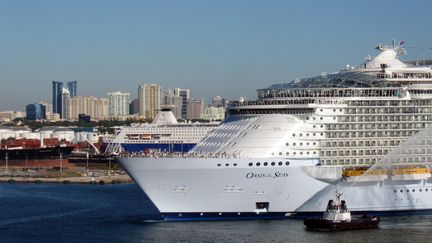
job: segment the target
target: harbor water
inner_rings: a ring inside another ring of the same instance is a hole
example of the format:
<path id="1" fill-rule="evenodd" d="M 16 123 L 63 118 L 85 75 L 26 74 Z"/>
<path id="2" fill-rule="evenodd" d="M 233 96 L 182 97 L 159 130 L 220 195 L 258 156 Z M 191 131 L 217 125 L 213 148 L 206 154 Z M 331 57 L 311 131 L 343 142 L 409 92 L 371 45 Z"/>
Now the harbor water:
<path id="1" fill-rule="evenodd" d="M 135 184 L 99 185 L 26 184 L 12 184 L 2 183 L 0 187 L 0 242 L 216 242 L 348 242 L 428 242 L 432 236 L 432 215 L 424 215 L 397 217 L 384 217 L 378 229 L 370 230 L 324 233 L 306 231 L 302 220 L 263 220 L 241 221 L 185 222 L 164 222 L 157 220 L 159 216 L 155 207 Z"/>

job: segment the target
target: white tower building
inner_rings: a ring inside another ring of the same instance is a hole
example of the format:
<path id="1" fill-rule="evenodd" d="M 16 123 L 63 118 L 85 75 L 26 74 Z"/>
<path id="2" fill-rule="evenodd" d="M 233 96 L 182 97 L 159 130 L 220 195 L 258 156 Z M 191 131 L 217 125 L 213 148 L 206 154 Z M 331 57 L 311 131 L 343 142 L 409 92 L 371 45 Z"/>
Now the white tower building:
<path id="1" fill-rule="evenodd" d="M 129 115 L 129 107 L 130 93 L 114 92 L 110 93 L 108 93 L 108 112 L 110 117 L 114 117 L 125 116 Z"/>

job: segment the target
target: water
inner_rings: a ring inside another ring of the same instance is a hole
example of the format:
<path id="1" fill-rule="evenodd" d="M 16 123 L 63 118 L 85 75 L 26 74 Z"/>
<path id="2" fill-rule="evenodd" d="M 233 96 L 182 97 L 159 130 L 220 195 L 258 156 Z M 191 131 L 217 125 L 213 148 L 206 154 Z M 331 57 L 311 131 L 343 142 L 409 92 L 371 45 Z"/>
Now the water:
<path id="1" fill-rule="evenodd" d="M 0 242 L 216 242 L 358 242 L 425 242 L 429 240 L 432 234 L 432 216 L 390 217 L 384 218 L 379 229 L 343 232 L 323 233 L 305 231 L 302 220 L 265 220 L 243 221 L 187 222 L 164 222 L 147 220 L 159 218 L 156 209 L 135 184 L 112 185 L 73 185 L 51 184 L 0 184 Z"/>

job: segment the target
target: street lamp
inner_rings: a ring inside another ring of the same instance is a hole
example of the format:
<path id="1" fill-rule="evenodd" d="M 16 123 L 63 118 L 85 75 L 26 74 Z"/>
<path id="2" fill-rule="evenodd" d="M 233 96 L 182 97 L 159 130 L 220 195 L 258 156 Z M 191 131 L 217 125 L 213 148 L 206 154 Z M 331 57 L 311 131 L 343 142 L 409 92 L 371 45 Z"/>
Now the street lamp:
<path id="1" fill-rule="evenodd" d="M 62 161 L 62 154 L 61 152 L 59 156 L 60 170 L 60 175 L 62 178 L 63 174 Z"/>
<path id="2" fill-rule="evenodd" d="M 6 152 L 5 155 L 5 174 L 9 174 L 8 169 L 8 152 Z"/>

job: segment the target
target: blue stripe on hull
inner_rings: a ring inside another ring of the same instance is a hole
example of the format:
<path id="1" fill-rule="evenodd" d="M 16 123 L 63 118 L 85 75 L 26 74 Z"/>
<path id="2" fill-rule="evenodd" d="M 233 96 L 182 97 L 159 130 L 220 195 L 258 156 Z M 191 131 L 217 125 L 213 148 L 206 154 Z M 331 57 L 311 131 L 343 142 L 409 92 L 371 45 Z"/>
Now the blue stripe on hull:
<path id="1" fill-rule="evenodd" d="M 155 144 L 156 143 L 150 144 L 131 144 L 123 143 L 121 145 L 124 150 L 128 152 L 139 152 L 148 149 L 155 149 L 168 152 L 189 152 L 196 144 L 192 143 L 176 144 L 161 143 Z"/>
<path id="2" fill-rule="evenodd" d="M 303 219 L 309 217 L 321 217 L 323 214 L 323 212 L 296 212 L 292 213 L 288 212 L 275 212 L 263 213 L 257 214 L 253 212 L 249 212 L 235 213 L 230 212 L 218 213 L 210 212 L 208 213 L 203 213 L 201 216 L 201 213 L 161 213 L 161 215 L 165 221 L 203 221 L 226 220 L 243 220 L 266 219 Z M 362 215 L 364 214 L 378 216 L 398 216 L 419 215 L 423 215 L 432 214 L 432 209 L 426 209 L 422 210 L 403 210 L 381 211 L 353 211 L 352 214 L 355 215 Z"/>

